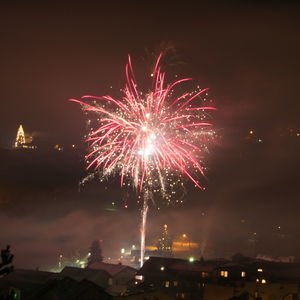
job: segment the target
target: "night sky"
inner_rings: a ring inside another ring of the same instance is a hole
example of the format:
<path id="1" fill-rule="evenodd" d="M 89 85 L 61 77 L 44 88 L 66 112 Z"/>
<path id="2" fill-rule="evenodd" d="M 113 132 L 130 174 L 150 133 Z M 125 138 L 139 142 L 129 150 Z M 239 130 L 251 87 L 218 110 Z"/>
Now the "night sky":
<path id="1" fill-rule="evenodd" d="M 128 53 L 132 54 L 134 66 L 141 78 L 141 85 L 147 85 L 142 73 L 153 63 L 147 53 L 156 53 L 167 48 L 171 49 L 165 57 L 164 67 L 167 72 L 181 76 L 192 76 L 201 86 L 210 88 L 210 96 L 218 110 L 214 115 L 218 139 L 207 157 L 208 169 L 204 183 L 208 191 L 202 192 L 188 183 L 183 198 L 185 204 L 179 207 L 164 207 L 158 212 L 154 207 L 149 214 L 148 239 L 149 243 L 159 234 L 161 226 L 167 222 L 173 235 L 185 232 L 203 245 L 204 256 L 229 256 L 239 251 L 251 256 L 256 252 L 272 255 L 294 255 L 299 262 L 300 243 L 298 239 L 299 217 L 299 159 L 300 141 L 299 100 L 300 40 L 299 5 L 288 1 L 269 4 L 254 3 L 244 4 L 240 1 L 208 2 L 195 1 L 167 2 L 145 1 L 141 2 L 125 1 L 98 2 L 54 1 L 50 3 L 34 1 L 3 3 L 0 12 L 1 58 L 0 165 L 0 247 L 11 244 L 17 267 L 36 268 L 47 268 L 55 263 L 59 254 L 88 248 L 93 239 L 103 239 L 104 256 L 108 257 L 117 254 L 121 248 L 139 242 L 139 214 L 134 193 L 119 189 L 117 179 L 111 179 L 106 183 L 91 182 L 79 192 L 78 183 L 85 175 L 83 157 L 85 153 L 83 138 L 85 131 L 85 117 L 79 106 L 66 100 L 88 94 L 103 95 L 109 93 L 117 95 L 125 80 L 124 68 Z M 36 151 L 19 152 L 8 150 L 13 144 L 19 124 L 23 124 L 25 132 L 33 136 L 40 148 Z M 66 149 L 58 153 L 51 149 L 57 143 Z M 111 202 L 116 202 L 117 210 L 111 211 Z M 77 149 L 71 149 L 70 144 L 75 144 Z"/>

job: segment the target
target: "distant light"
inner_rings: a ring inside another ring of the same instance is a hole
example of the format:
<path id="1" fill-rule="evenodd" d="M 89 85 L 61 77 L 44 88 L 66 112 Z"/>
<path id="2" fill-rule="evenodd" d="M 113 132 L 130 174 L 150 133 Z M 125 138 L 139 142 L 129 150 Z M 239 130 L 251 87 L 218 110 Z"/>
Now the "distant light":
<path id="1" fill-rule="evenodd" d="M 190 263 L 194 262 L 195 258 L 193 257 L 189 257 L 189 262 L 192 262 Z"/>
<path id="2" fill-rule="evenodd" d="M 183 234 L 182 237 L 185 238 L 188 236 L 185 234 Z"/>
<path id="3" fill-rule="evenodd" d="M 144 277 L 141 275 L 137 275 L 136 274 L 135 279 L 138 280 L 142 281 Z"/>
<path id="4" fill-rule="evenodd" d="M 263 269 L 262 268 L 258 268 L 257 271 L 258 272 L 263 272 Z"/>
<path id="5" fill-rule="evenodd" d="M 122 255 L 123 254 L 125 253 L 125 249 L 123 247 L 121 250 Z"/>
<path id="6" fill-rule="evenodd" d="M 246 277 L 246 272 L 244 271 L 241 272 L 241 277 Z"/>
<path id="7" fill-rule="evenodd" d="M 91 253 L 89 251 L 88 256 L 91 256 Z"/>
<path id="8" fill-rule="evenodd" d="M 220 276 L 223 277 L 227 278 L 228 276 L 228 271 L 222 270 L 220 272 Z"/>
<path id="9" fill-rule="evenodd" d="M 264 279 L 262 279 L 261 282 L 262 284 L 266 284 L 266 280 Z"/>
<path id="10" fill-rule="evenodd" d="M 137 247 L 134 245 L 132 245 L 132 249 L 135 249 Z"/>
<path id="11" fill-rule="evenodd" d="M 165 269 L 164 265 L 163 267 L 162 265 L 160 268 L 161 271 L 164 271 Z"/>
<path id="12" fill-rule="evenodd" d="M 254 132 L 255 131 L 251 130 L 250 129 L 249 134 L 253 135 L 251 134 L 254 134 Z"/>

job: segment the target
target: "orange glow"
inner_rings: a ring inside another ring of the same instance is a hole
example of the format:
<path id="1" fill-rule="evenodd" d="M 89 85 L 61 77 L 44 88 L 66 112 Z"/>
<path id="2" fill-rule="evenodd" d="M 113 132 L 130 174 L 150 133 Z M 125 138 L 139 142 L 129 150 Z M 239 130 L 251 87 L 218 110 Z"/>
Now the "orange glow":
<path id="1" fill-rule="evenodd" d="M 179 252 L 188 251 L 190 249 L 196 249 L 200 247 L 199 243 L 191 242 L 184 242 L 174 241 L 172 245 L 172 248 L 174 252 Z"/>
<path id="2" fill-rule="evenodd" d="M 153 251 L 157 250 L 157 247 L 153 245 L 148 246 L 144 247 L 147 248 L 145 249 L 149 251 Z"/>

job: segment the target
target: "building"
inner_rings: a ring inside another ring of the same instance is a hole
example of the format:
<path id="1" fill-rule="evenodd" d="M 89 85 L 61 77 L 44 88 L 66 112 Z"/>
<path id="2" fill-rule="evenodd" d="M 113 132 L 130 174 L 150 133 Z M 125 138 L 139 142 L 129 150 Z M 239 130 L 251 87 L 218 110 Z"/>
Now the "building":
<path id="1" fill-rule="evenodd" d="M 4 277 L 0 278 L 0 296 L 7 296 L 13 293 L 17 299 L 68 299 L 111 299 L 111 295 L 122 295 L 127 290 L 128 286 L 133 285 L 136 272 L 136 270 L 127 266 L 101 263 L 95 263 L 89 268 L 65 267 L 60 273 L 56 273 L 32 270 L 16 270 Z M 78 292 L 78 295 L 82 295 L 82 298 L 78 297 L 76 293 L 71 293 L 73 290 Z M 65 289 L 70 289 L 70 291 L 65 291 Z"/>
<path id="2" fill-rule="evenodd" d="M 191 261 L 182 259 L 170 258 L 150 257 L 150 259 L 145 262 L 143 266 L 139 271 L 139 275 L 143 276 L 143 284 L 146 286 L 152 286 L 156 289 L 162 290 L 180 299 L 202 299 L 204 284 L 208 282 L 216 266 L 216 262 L 207 262 Z"/>
<path id="3" fill-rule="evenodd" d="M 166 292 L 175 297 L 180 299 L 217 300 L 226 300 L 232 297 L 239 297 L 246 296 L 250 299 L 276 300 L 283 299 L 295 300 L 300 294 L 299 290 L 300 284 L 300 264 L 280 263 L 266 261 L 248 258 L 239 254 L 232 257 L 232 260 L 205 260 L 193 261 L 180 259 L 152 257 L 147 261 L 139 271 L 138 274 L 143 276 L 143 286 L 152 288 Z"/>
<path id="4" fill-rule="evenodd" d="M 8 295 L 9 293 L 13 293 L 16 295 L 16 299 L 25 299 L 31 295 L 35 289 L 39 287 L 45 283 L 49 280 L 56 277 L 55 273 L 41 271 L 17 269 L 13 272 L 1 278 L 0 279 L 0 295 Z"/>
<path id="5" fill-rule="evenodd" d="M 114 297 L 114 300 L 146 300 L 144 299 L 151 300 L 175 300 L 175 297 L 167 293 L 165 293 L 161 291 L 146 291 L 148 292 L 142 291 L 144 292 L 139 292 L 132 294 L 120 297 L 121 296 Z"/>
<path id="6" fill-rule="evenodd" d="M 96 262 L 88 265 L 88 269 L 99 270 L 106 271 L 110 276 L 109 282 L 109 286 L 106 290 L 112 295 L 119 295 L 125 293 L 128 287 L 129 286 L 134 283 L 136 272 L 137 274 L 137 270 L 131 267 L 125 265 L 119 264 L 110 264 L 102 262 Z"/>
<path id="7" fill-rule="evenodd" d="M 108 300 L 112 299 L 112 296 L 105 292 L 103 288 L 88 280 L 84 279 L 79 282 L 75 280 L 68 277 L 61 279 L 53 279 L 48 281 L 33 292 L 29 297 L 25 299 L 32 300 L 47 300 L 51 299 L 70 300 L 90 300 L 95 299 Z"/>
<path id="8" fill-rule="evenodd" d="M 58 275 L 59 278 L 63 278 L 68 277 L 73 279 L 77 281 L 82 281 L 80 280 L 86 279 L 105 289 L 109 288 L 111 284 L 111 276 L 108 272 L 104 270 L 84 268 L 72 267 L 65 267 Z"/>

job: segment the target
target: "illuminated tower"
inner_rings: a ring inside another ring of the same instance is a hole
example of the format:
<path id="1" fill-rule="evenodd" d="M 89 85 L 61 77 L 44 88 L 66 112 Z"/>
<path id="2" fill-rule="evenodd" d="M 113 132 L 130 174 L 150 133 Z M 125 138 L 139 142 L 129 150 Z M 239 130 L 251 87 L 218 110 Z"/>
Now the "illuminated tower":
<path id="1" fill-rule="evenodd" d="M 172 239 L 169 234 L 168 231 L 168 227 L 166 224 L 163 226 L 163 230 L 161 238 L 159 238 L 157 245 L 158 252 L 159 250 L 163 256 L 172 256 Z"/>
<path id="2" fill-rule="evenodd" d="M 15 142 L 15 146 L 16 148 L 21 147 L 26 143 L 25 138 L 24 130 L 23 129 L 22 125 L 20 125 L 18 129 L 16 138 Z"/>

